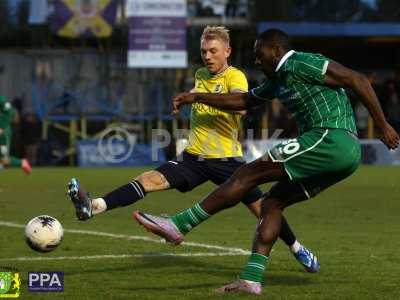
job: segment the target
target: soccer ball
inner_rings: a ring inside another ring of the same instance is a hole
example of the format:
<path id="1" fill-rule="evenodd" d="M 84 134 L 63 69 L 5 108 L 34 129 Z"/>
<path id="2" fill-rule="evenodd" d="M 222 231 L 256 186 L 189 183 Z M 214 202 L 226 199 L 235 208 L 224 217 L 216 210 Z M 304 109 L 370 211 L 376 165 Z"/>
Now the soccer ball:
<path id="1" fill-rule="evenodd" d="M 46 215 L 42 215 L 36 217 L 29 221 L 25 228 L 25 233 L 26 241 L 29 247 L 34 250 L 40 252 L 49 252 L 55 249 L 61 242 L 63 238 L 63 229 L 61 223 L 56 219 L 50 216 Z"/>

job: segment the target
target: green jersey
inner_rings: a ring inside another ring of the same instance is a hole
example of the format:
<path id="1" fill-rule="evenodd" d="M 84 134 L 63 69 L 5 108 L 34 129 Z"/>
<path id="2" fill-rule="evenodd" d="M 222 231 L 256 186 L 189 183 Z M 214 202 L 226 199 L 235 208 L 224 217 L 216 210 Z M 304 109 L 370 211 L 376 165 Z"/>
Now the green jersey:
<path id="1" fill-rule="evenodd" d="M 297 52 L 290 50 L 280 61 L 276 69 L 276 77 L 267 81 L 250 91 L 250 105 L 254 106 L 266 101 L 276 98 L 284 105 L 297 121 L 299 125 L 301 134 L 313 128 L 335 128 L 344 129 L 353 133 L 357 132 L 352 108 L 344 89 L 330 87 L 325 84 L 325 74 L 329 63 L 329 59 L 321 55 L 317 54 Z"/>

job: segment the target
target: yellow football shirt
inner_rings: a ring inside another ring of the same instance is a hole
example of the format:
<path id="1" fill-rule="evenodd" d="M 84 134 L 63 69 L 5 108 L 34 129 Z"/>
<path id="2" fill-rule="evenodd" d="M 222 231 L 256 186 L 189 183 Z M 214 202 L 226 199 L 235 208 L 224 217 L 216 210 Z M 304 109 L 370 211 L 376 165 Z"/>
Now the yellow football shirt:
<path id="1" fill-rule="evenodd" d="M 191 110 L 191 121 L 189 139 L 189 143 L 185 150 L 192 154 L 202 156 L 205 158 L 212 158 L 235 157 L 242 156 L 242 148 L 238 138 L 238 134 L 240 126 L 240 120 L 241 116 L 237 113 L 226 111 L 200 103 L 193 103 Z M 247 93 L 248 87 L 247 79 L 244 74 L 239 70 L 234 67 L 230 66 L 224 72 L 214 75 L 205 68 L 198 69 L 195 75 L 195 85 L 194 92 L 203 93 L 225 93 L 234 92 L 240 90 Z"/>

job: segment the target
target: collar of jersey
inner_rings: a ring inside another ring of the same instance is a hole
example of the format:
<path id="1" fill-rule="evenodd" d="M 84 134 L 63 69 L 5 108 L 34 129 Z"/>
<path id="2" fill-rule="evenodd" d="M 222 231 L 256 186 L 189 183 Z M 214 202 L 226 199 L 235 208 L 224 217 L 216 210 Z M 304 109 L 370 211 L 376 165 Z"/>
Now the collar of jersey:
<path id="1" fill-rule="evenodd" d="M 221 76 L 228 70 L 231 68 L 232 68 L 232 66 L 228 66 L 226 69 L 219 73 L 215 74 L 210 73 L 207 69 L 207 71 L 209 74 L 211 78 L 217 78 Z"/>
<path id="2" fill-rule="evenodd" d="M 282 57 L 277 66 L 275 70 L 275 72 L 278 72 L 279 70 L 289 57 L 295 53 L 295 51 L 293 50 L 288 51 L 283 57 Z"/>

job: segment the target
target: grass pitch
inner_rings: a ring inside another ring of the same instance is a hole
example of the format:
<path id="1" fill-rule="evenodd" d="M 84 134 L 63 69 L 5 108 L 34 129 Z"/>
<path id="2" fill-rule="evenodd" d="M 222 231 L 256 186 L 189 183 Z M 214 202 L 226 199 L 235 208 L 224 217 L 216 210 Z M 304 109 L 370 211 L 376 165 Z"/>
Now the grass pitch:
<path id="1" fill-rule="evenodd" d="M 181 194 L 175 190 L 151 194 L 134 206 L 118 209 L 96 217 L 88 222 L 80 222 L 76 220 L 72 206 L 65 195 L 66 183 L 71 176 L 77 176 L 93 196 L 99 196 L 133 178 L 146 169 L 103 169 L 48 168 L 34 170 L 32 176 L 26 177 L 18 170 L 8 170 L 0 172 L 0 268 L 11 267 L 18 270 L 22 276 L 22 291 L 20 299 L 161 299 L 255 299 L 249 295 L 215 295 L 214 289 L 235 279 L 248 259 L 237 248 L 249 250 L 256 221 L 241 203 L 236 207 L 218 214 L 194 230 L 187 237 L 186 241 L 194 244 L 173 247 L 159 242 L 155 237 L 146 232 L 133 221 L 131 214 L 134 208 L 157 214 L 163 213 L 172 214 L 190 206 L 212 190 L 213 184 L 206 184 L 187 194 Z M 278 242 L 272 254 L 265 278 L 265 283 L 262 298 L 269 299 L 400 299 L 400 212 L 400 168 L 362 167 L 350 178 L 311 200 L 289 208 L 285 213 L 299 240 L 317 255 L 321 264 L 321 272 L 317 274 L 306 274 L 281 242 Z M 35 216 L 46 213 L 59 219 L 67 231 L 61 245 L 53 252 L 45 254 L 35 253 L 25 245 L 22 225 Z M 64 271 L 64 293 L 28 293 L 28 271 Z M 140 237 L 154 238 L 141 241 Z M 217 244 L 220 248 L 206 247 Z M 71 232 L 72 229 L 86 232 Z"/>

